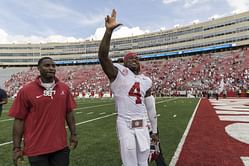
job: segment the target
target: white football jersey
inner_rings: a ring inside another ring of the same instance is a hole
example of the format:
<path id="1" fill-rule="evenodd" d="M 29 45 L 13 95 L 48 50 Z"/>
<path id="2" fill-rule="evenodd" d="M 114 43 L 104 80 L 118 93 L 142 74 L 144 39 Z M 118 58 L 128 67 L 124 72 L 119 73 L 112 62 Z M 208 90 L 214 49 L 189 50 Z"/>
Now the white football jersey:
<path id="1" fill-rule="evenodd" d="M 147 115 L 147 111 L 145 105 L 144 100 L 146 93 L 147 90 L 152 87 L 152 82 L 150 78 L 147 77 L 142 74 L 138 75 L 134 74 L 130 69 L 122 65 L 118 64 L 114 64 L 118 69 L 118 73 L 116 78 L 111 84 L 111 89 L 114 95 L 115 101 L 116 110 L 118 114 L 119 117 L 128 119 L 143 118 Z"/>

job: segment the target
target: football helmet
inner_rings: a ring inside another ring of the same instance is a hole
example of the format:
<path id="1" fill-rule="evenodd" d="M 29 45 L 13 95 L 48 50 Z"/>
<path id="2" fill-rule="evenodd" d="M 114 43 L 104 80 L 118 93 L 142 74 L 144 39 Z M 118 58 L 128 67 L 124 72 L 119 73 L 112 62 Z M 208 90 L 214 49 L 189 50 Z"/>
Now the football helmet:
<path id="1" fill-rule="evenodd" d="M 159 140 L 157 143 L 151 142 L 150 149 L 149 161 L 157 160 L 158 156 L 159 158 L 160 151 L 159 144 Z"/>

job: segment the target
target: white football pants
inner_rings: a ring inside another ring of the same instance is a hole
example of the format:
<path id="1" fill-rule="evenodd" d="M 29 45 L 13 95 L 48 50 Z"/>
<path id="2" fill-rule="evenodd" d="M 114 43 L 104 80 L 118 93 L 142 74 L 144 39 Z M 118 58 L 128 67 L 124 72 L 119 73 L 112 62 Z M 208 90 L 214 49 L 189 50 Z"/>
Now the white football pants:
<path id="1" fill-rule="evenodd" d="M 122 118 L 118 118 L 117 121 L 117 130 L 120 147 L 121 158 L 122 160 L 123 166 L 148 166 L 148 159 L 150 151 L 150 138 L 148 128 L 145 124 L 142 128 L 130 128 L 130 124 L 126 120 Z"/>

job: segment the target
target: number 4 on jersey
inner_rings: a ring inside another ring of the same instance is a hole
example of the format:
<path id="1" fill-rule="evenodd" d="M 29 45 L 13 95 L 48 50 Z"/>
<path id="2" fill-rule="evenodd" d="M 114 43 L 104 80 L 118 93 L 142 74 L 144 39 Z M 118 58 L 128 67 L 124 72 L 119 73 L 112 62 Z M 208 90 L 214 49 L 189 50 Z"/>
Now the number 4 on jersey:
<path id="1" fill-rule="evenodd" d="M 136 97 L 136 104 L 141 104 L 142 103 L 141 98 L 140 87 L 140 83 L 139 82 L 135 82 L 129 92 L 129 96 L 133 96 Z"/>

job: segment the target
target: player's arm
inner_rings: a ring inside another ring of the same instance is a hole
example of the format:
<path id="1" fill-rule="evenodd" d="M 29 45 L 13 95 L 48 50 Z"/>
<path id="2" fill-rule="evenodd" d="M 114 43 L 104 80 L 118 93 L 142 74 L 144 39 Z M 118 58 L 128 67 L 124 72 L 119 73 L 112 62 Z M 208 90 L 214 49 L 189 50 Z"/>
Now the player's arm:
<path id="1" fill-rule="evenodd" d="M 13 161 L 15 166 L 17 164 L 17 160 L 20 158 L 22 158 L 22 154 L 21 145 L 22 139 L 24 128 L 24 121 L 21 119 L 19 119 L 15 118 L 13 125 Z"/>
<path id="2" fill-rule="evenodd" d="M 71 133 L 70 140 L 70 148 L 71 146 L 74 150 L 77 146 L 78 142 L 76 131 L 75 119 L 74 114 L 74 112 L 73 111 L 69 111 L 68 113 L 67 111 L 66 117 L 66 121 L 68 126 Z"/>
<path id="3" fill-rule="evenodd" d="M 100 63 L 104 72 L 108 77 L 111 83 L 112 82 L 115 80 L 115 79 L 117 75 L 118 71 L 116 67 L 113 64 L 111 60 L 108 56 L 110 48 L 110 44 L 112 33 L 114 29 L 121 25 L 116 23 L 116 11 L 113 9 L 111 16 L 108 15 L 105 19 L 105 24 L 106 30 L 104 35 L 100 43 L 98 55 Z"/>
<path id="4" fill-rule="evenodd" d="M 157 116 L 155 103 L 155 99 L 153 95 L 151 93 L 151 89 L 150 89 L 146 92 L 145 99 L 145 104 L 147 111 L 148 117 L 150 121 L 152 130 L 152 134 L 151 136 L 153 140 L 154 141 L 158 142 L 157 129 Z"/>

